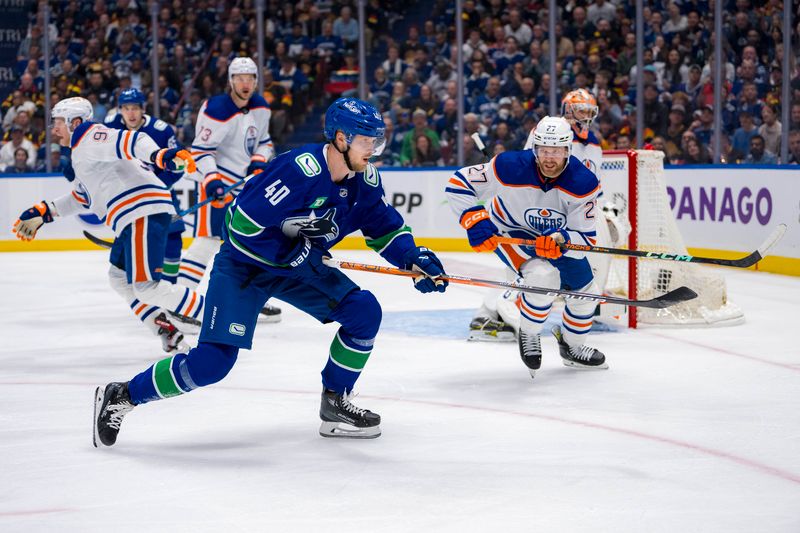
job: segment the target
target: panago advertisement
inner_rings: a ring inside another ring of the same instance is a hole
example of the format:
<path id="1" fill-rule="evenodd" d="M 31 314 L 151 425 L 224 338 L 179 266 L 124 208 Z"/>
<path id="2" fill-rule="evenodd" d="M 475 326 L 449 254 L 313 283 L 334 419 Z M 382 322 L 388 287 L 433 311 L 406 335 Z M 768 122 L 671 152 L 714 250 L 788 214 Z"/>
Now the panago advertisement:
<path id="1" fill-rule="evenodd" d="M 788 225 L 787 232 L 757 269 L 800 276 L 800 167 L 763 167 L 706 166 L 702 167 L 675 167 L 666 169 L 667 195 L 679 229 L 691 255 L 736 258 L 755 250 L 780 222 Z M 421 243 L 442 251 L 470 251 L 464 232 L 447 203 L 443 188 L 455 169 L 426 169 L 384 169 L 380 171 L 388 202 L 397 208 Z M 0 251 L 11 251 L 97 249 L 81 235 L 84 229 L 104 238 L 111 238 L 111 232 L 91 214 L 66 220 L 60 219 L 41 228 L 35 241 L 28 243 L 17 241 L 10 231 L 12 224 L 22 211 L 44 198 L 51 199 L 70 192 L 72 186 L 61 176 L 41 176 L 0 175 L 0 225 L 6 224 L 8 230 L 0 232 Z M 182 180 L 176 187 L 184 209 L 195 202 L 194 181 Z M 363 238 L 354 235 L 344 240 L 340 248 L 365 248 Z M 191 239 L 191 227 L 184 236 Z M 191 215 L 185 218 L 190 223 L 194 220 Z"/>

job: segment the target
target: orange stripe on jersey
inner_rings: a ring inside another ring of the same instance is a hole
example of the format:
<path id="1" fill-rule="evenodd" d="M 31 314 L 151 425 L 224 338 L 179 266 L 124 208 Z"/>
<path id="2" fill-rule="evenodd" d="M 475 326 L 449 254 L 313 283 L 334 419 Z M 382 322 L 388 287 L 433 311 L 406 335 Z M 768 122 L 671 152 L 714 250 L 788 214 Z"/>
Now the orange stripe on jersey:
<path id="1" fill-rule="evenodd" d="M 584 198 L 593 194 L 599 190 L 600 186 L 599 183 L 594 189 L 587 193 L 583 195 L 577 195 L 563 188 L 558 186 L 554 186 L 553 188 L 561 191 L 568 195 L 573 197 L 576 198 Z"/>
<path id="2" fill-rule="evenodd" d="M 508 222 L 502 211 L 501 207 L 497 198 L 496 197 L 492 199 L 493 206 L 493 210 L 494 212 L 499 218 L 505 222 Z"/>
<path id="3" fill-rule="evenodd" d="M 506 244 L 502 244 L 498 246 L 504 254 L 505 253 L 516 269 L 519 270 L 521 266 L 527 259 L 523 257 L 518 253 L 514 249 L 512 245 Z"/>
<path id="4" fill-rule="evenodd" d="M 156 197 L 171 200 L 171 195 L 167 192 L 151 192 L 149 193 L 144 193 L 129 199 L 115 206 L 107 215 L 106 225 L 111 226 L 115 215 L 120 209 L 134 202 L 145 198 Z"/>
<path id="5" fill-rule="evenodd" d="M 586 328 L 592 326 L 592 320 L 585 322 L 578 322 L 571 320 L 565 313 L 562 317 L 564 322 L 574 327 L 579 328 Z"/>
<path id="6" fill-rule="evenodd" d="M 149 280 L 147 269 L 147 266 L 144 261 L 145 250 L 144 249 L 145 242 L 144 237 L 145 218 L 140 218 L 134 221 L 134 243 L 135 255 L 134 278 L 134 282 L 144 282 Z"/>
<path id="7" fill-rule="evenodd" d="M 468 187 L 462 182 L 454 177 L 449 178 L 449 183 L 458 187 L 465 188 L 463 189 L 468 189 Z"/>
<path id="8" fill-rule="evenodd" d="M 88 202 L 77 194 L 74 190 L 73 190 L 71 194 L 75 199 L 77 201 L 81 204 L 84 205 L 88 205 Z"/>
<path id="9" fill-rule="evenodd" d="M 129 139 L 131 135 L 131 131 L 130 130 L 126 130 L 125 135 L 123 142 L 123 150 L 125 157 L 129 160 L 133 159 L 132 158 L 128 151 L 128 145 Z"/>

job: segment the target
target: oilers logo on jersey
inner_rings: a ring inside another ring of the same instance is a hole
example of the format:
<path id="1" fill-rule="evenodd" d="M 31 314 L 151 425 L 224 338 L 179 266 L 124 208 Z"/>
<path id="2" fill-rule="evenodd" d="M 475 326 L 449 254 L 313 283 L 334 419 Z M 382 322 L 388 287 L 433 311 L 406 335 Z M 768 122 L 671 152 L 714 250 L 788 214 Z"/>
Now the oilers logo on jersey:
<path id="1" fill-rule="evenodd" d="M 252 156 L 255 152 L 257 141 L 258 131 L 256 127 L 251 124 L 246 130 L 244 138 L 244 148 L 247 153 Z"/>
<path id="2" fill-rule="evenodd" d="M 333 208 L 325 212 L 323 216 L 318 218 L 313 210 L 308 216 L 300 217 L 293 217 L 285 219 L 281 226 L 281 230 L 284 235 L 294 238 L 299 234 L 311 239 L 324 239 L 326 243 L 337 238 L 340 230 L 334 219 L 337 210 Z"/>
<path id="3" fill-rule="evenodd" d="M 533 208 L 526 211 L 524 217 L 528 225 L 538 234 L 542 234 L 545 230 L 552 229 L 560 229 L 566 227 L 567 218 L 566 214 L 553 209 L 543 208 Z"/>

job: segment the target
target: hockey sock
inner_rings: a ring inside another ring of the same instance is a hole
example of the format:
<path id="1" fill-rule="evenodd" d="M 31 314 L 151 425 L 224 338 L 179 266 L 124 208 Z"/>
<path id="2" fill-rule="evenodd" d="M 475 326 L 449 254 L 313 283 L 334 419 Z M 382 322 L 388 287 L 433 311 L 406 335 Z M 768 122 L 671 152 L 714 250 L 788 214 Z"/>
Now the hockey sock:
<path id="1" fill-rule="evenodd" d="M 221 344 L 201 342 L 187 354 L 180 353 L 160 360 L 143 372 L 134 377 L 129 384 L 129 391 L 132 402 L 136 405 L 183 394 L 203 386 L 218 382 L 226 376 L 237 360 L 238 348 Z"/>
<path id="2" fill-rule="evenodd" d="M 357 339 L 347 334 L 342 327 L 337 332 L 331 344 L 327 363 L 322 372 L 322 381 L 325 388 L 340 393 L 353 390 L 354 385 L 369 358 L 375 339 Z"/>
<path id="3" fill-rule="evenodd" d="M 562 315 L 562 329 L 564 340 L 571 346 L 579 346 L 584 344 L 587 335 L 591 329 L 593 322 L 594 311 L 584 315 L 579 315 L 573 310 L 571 310 L 569 305 L 566 305 Z"/>
<path id="4" fill-rule="evenodd" d="M 162 267 L 162 274 L 161 278 L 171 284 L 175 284 L 177 280 L 179 271 L 180 263 L 180 259 L 171 259 L 165 258 Z M 192 288 L 196 288 L 195 284 Z"/>
<path id="5" fill-rule="evenodd" d="M 196 289 L 205 273 L 206 268 L 204 264 L 185 258 L 181 259 L 177 273 L 177 278 L 180 282 L 180 284 L 193 289 Z"/>
<path id="6" fill-rule="evenodd" d="M 135 298 L 131 303 L 130 306 L 135 315 L 148 327 L 156 333 L 160 326 L 155 325 L 153 318 L 157 315 L 160 308 L 156 306 L 146 304 Z"/>
<path id="7" fill-rule="evenodd" d="M 158 282 L 139 282 L 134 284 L 134 293 L 138 299 L 148 303 L 157 305 L 167 310 L 196 319 L 201 319 L 205 298 L 193 290 L 181 285 L 172 285 L 166 282 L 160 281 Z"/>
<path id="8" fill-rule="evenodd" d="M 522 294 L 519 300 L 520 318 L 520 327 L 531 333 L 539 333 L 548 317 L 553 303 L 549 303 L 545 306 L 540 306 L 534 305 L 531 298 L 527 294 Z"/>

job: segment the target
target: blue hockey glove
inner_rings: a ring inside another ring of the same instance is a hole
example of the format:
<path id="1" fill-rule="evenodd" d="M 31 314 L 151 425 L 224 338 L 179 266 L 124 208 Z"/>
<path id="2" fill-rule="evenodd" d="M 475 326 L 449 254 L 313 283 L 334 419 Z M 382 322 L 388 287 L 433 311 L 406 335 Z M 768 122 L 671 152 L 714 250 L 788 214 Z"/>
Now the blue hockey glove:
<path id="1" fill-rule="evenodd" d="M 16 237 L 24 241 L 30 241 L 34 239 L 39 228 L 45 223 L 53 222 L 53 216 L 50 205 L 47 201 L 43 200 L 42 202 L 35 205 L 29 209 L 23 212 L 13 225 L 12 232 L 15 233 Z"/>
<path id="2" fill-rule="evenodd" d="M 324 275 L 329 268 L 323 264 L 323 259 L 332 257 L 327 251 L 320 247 L 313 244 L 310 239 L 301 236 L 296 246 L 288 253 L 285 261 L 290 267 L 285 274 L 299 280 L 310 280 Z"/>
<path id="3" fill-rule="evenodd" d="M 499 230 L 495 224 L 491 221 L 488 213 L 484 208 L 468 210 L 463 213 L 460 220 L 460 224 L 467 230 L 467 234 L 470 245 L 477 252 L 490 252 L 495 250 L 498 244 L 495 237 L 499 234 Z"/>
<path id="4" fill-rule="evenodd" d="M 201 185 L 203 188 L 207 198 L 214 198 L 211 202 L 211 206 L 217 208 L 223 208 L 229 203 L 233 201 L 233 194 L 230 192 L 225 192 L 226 185 L 218 173 L 210 173 L 204 180 Z"/>
<path id="5" fill-rule="evenodd" d="M 256 175 L 264 171 L 268 167 L 268 163 L 263 156 L 255 155 L 251 157 L 251 161 L 246 171 L 246 175 Z"/>
<path id="6" fill-rule="evenodd" d="M 417 247 L 407 251 L 404 255 L 404 264 L 406 269 L 418 271 L 423 274 L 414 279 L 414 285 L 416 289 L 423 293 L 438 292 L 445 292 L 449 281 L 436 278 L 445 274 L 442 264 L 433 252 L 424 247 Z"/>

